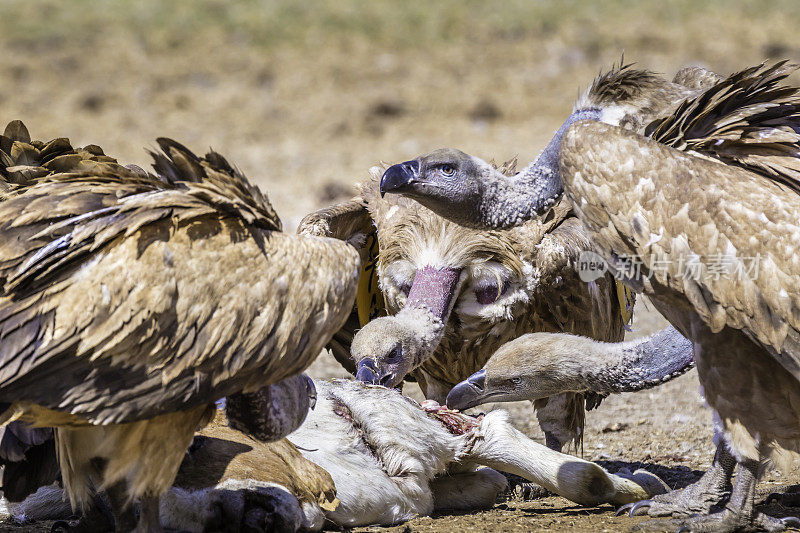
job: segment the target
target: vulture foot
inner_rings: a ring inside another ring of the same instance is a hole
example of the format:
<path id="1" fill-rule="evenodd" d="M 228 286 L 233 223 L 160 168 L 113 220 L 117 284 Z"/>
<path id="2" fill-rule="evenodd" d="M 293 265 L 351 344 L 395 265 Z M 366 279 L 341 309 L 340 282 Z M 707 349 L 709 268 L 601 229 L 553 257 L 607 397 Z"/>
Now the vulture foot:
<path id="1" fill-rule="evenodd" d="M 697 482 L 682 489 L 673 491 L 631 504 L 624 505 L 617 511 L 617 515 L 627 512 L 629 516 L 648 515 L 652 517 L 688 517 L 696 514 L 701 515 L 706 515 L 711 512 L 714 507 L 724 502 L 729 495 L 731 490 L 730 479 L 736 464 L 735 460 L 726 449 L 724 444 L 719 444 L 712 465 Z"/>
<path id="2" fill-rule="evenodd" d="M 678 524 L 675 533 L 717 533 L 740 532 L 751 532 L 762 531 L 770 533 L 784 531 L 788 528 L 800 528 L 800 519 L 795 517 L 777 518 L 758 512 L 749 520 L 744 514 L 727 509 L 713 514 L 693 517 L 682 521 Z M 663 523 L 655 521 L 649 521 L 639 525 L 640 529 L 647 530 L 650 523 L 652 522 L 654 526 L 662 526 L 659 530 L 663 529 Z M 672 520 L 667 523 L 678 523 Z"/>
<path id="3" fill-rule="evenodd" d="M 730 499 L 721 511 L 693 517 L 683 520 L 676 533 L 689 532 L 703 532 L 724 533 L 738 531 L 783 531 L 788 527 L 794 527 L 800 524 L 800 520 L 793 517 L 782 519 L 771 517 L 754 510 L 754 495 L 759 463 L 756 459 L 740 462 L 735 485 L 731 493 Z"/>
<path id="4" fill-rule="evenodd" d="M 106 504 L 98 495 L 93 498 L 93 503 L 80 519 L 74 522 L 69 522 L 62 520 L 56 521 L 51 528 L 51 533 L 82 533 L 111 532 L 115 531 L 115 523 L 113 514 Z"/>

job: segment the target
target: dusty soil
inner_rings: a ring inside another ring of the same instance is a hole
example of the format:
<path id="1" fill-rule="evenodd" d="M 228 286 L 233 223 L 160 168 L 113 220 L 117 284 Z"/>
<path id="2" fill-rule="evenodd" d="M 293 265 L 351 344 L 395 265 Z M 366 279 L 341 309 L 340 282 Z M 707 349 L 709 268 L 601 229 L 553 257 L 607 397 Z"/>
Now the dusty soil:
<path id="1" fill-rule="evenodd" d="M 376 161 L 401 161 L 438 147 L 453 146 L 488 159 L 533 158 L 595 74 L 621 57 L 670 76 L 681 66 L 695 63 L 725 74 L 771 57 L 800 61 L 800 3 L 790 0 L 751 2 L 735 0 L 649 2 L 626 0 L 599 2 L 444 0 L 436 3 L 344 0 L 237 2 L 218 0 L 110 0 L 100 3 L 87 0 L 5 0 L 0 3 L 0 122 L 22 118 L 36 138 L 70 137 L 76 144 L 98 143 L 123 162 L 147 163 L 143 147 L 153 147 L 156 136 L 170 136 L 197 150 L 211 146 L 225 154 L 268 192 L 289 231 L 311 210 L 346 197 Z M 711 460 L 710 415 L 699 396 L 696 374 L 692 372 L 656 390 L 610 398 L 590 414 L 582 454 L 614 469 L 627 463 L 652 469 L 675 487 L 692 482 Z M 389 531 L 527 531 L 537 529 L 581 531 L 627 530 L 639 519 L 615 518 L 610 508 L 582 509 L 554 496 L 531 502 L 509 501 L 481 514 L 421 518 Z M 542 439 L 529 404 L 507 405 L 515 424 L 534 438 Z M 660 327 L 658 316 L 640 307 L 632 335 L 646 334 Z M 798 472 L 766 473 L 760 493 L 798 481 Z M 324 356 L 310 369 L 315 378 L 340 374 L 333 360 Z M 785 512 L 773 504 L 772 514 Z"/>
<path id="2" fill-rule="evenodd" d="M 711 414 L 700 395 L 696 370 L 655 389 L 609 397 L 596 409 L 587 414 L 587 424 L 583 447 L 577 454 L 597 462 L 612 472 L 624 467 L 632 471 L 638 468 L 644 468 L 658 475 L 673 488 L 679 488 L 696 481 L 710 464 L 713 457 Z M 503 532 L 549 530 L 597 532 L 602 531 L 627 531 L 647 518 L 615 517 L 611 505 L 585 509 L 555 495 L 526 502 L 511 493 L 506 501 L 498 504 L 492 510 L 464 515 L 445 515 L 415 519 L 402 526 L 391 528 L 363 528 L 356 531 L 426 532 L 469 531 Z M 531 405 L 527 402 L 483 405 L 482 410 L 507 409 L 514 424 L 530 436 L 543 443 L 544 437 L 537 425 Z M 667 323 L 645 303 L 635 309 L 634 328 L 628 339 L 655 332 Z M 800 482 L 800 469 L 795 468 L 789 472 L 768 471 L 759 486 L 759 495 L 762 500 L 770 493 Z M 784 508 L 773 502 L 765 511 L 774 516 L 786 516 L 800 511 Z M 321 357 L 311 368 L 319 376 L 336 364 Z M 405 391 L 415 397 L 420 395 L 419 388 L 406 385 Z M 670 523 L 654 527 L 672 532 L 678 528 Z"/>

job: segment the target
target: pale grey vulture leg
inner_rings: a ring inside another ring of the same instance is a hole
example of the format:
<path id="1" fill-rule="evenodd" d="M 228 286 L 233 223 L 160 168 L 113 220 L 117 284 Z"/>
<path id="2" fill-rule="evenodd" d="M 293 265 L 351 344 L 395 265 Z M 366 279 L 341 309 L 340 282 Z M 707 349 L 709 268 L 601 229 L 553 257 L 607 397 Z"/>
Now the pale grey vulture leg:
<path id="1" fill-rule="evenodd" d="M 624 505 L 618 509 L 617 515 L 627 512 L 630 516 L 648 514 L 655 517 L 669 516 L 678 517 L 685 517 L 697 514 L 708 514 L 714 506 L 721 503 L 731 492 L 731 479 L 736 465 L 736 461 L 723 442 L 719 442 L 711 466 L 698 481 L 681 490 L 677 490 L 655 497 L 651 499 Z"/>

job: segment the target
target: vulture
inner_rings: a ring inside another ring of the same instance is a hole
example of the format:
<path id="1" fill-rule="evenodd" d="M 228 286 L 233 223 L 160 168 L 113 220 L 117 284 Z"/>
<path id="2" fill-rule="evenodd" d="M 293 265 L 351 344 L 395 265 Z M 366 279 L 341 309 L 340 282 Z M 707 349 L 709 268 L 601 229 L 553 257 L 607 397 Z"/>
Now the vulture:
<path id="1" fill-rule="evenodd" d="M 797 251 L 800 239 L 800 94 L 784 81 L 797 67 L 780 62 L 753 66 L 724 78 L 700 69 L 684 69 L 671 83 L 651 73 L 626 67 L 614 68 L 596 80 L 543 152 L 523 175 L 511 179 L 494 174 L 448 177 L 443 171 L 393 167 L 386 172 L 383 190 L 412 196 L 438 213 L 480 228 L 504 227 L 543 215 L 559 198 L 568 200 L 609 268 L 619 274 L 633 288 L 648 295 L 658 310 L 694 345 L 694 356 L 705 398 L 717 415 L 723 437 L 711 467 L 699 482 L 684 490 L 632 506 L 631 513 L 647 511 L 651 516 L 697 514 L 685 520 L 682 527 L 694 531 L 731 531 L 755 527 L 775 531 L 800 523 L 795 517 L 779 520 L 754 510 L 755 484 L 765 460 L 779 460 L 800 449 L 800 279 Z M 737 473 L 727 504 L 718 509 L 736 467 Z"/>
<path id="2" fill-rule="evenodd" d="M 299 234 L 336 237 L 360 246 L 363 264 L 356 305 L 346 326 L 335 335 L 331 347 L 336 358 L 362 381 L 396 387 L 404 378 L 417 380 L 425 397 L 444 404 L 449 389 L 482 368 L 492 353 L 505 343 L 529 332 L 568 332 L 610 342 L 622 341 L 626 322 L 633 305 L 632 293 L 626 292 L 607 274 L 588 285 L 580 280 L 573 264 L 591 243 L 565 201 L 557 206 L 549 218 L 530 222 L 509 230 L 479 231 L 450 222 L 414 201 L 380 194 L 378 180 L 383 168 L 373 167 L 370 178 L 360 184 L 360 194 L 352 200 L 317 211 L 305 217 L 298 229 Z M 600 396 L 569 392 L 536 401 L 538 419 L 550 447 L 559 451 L 570 442 L 581 442 L 585 400 L 589 408 L 598 403 Z M 452 153 L 444 150 L 421 158 L 426 161 L 445 158 Z"/>
<path id="3" fill-rule="evenodd" d="M 280 442 L 264 443 L 231 428 L 219 417 L 196 437 L 181 465 L 174 487 L 161 498 L 161 520 L 164 527 L 195 532 L 214 531 L 288 532 L 321 530 L 325 523 L 344 528 L 369 525 L 392 525 L 437 511 L 470 511 L 492 507 L 508 483 L 494 468 L 510 471 L 536 482 L 581 505 L 594 506 L 607 502 L 621 504 L 666 491 L 663 481 L 646 471 L 608 473 L 597 464 L 552 450 L 524 436 L 508 422 L 506 413 L 500 410 L 475 418 L 443 407 L 429 400 L 420 404 L 391 389 L 350 380 L 316 381 L 317 405 L 299 429 Z M 14 514 L 34 521 L 61 498 L 60 492 L 50 486 L 14 509 Z"/>
<path id="4" fill-rule="evenodd" d="M 173 487 L 160 498 L 160 521 L 165 528 L 186 531 L 295 531 L 299 525 L 301 530 L 320 530 L 324 521 L 323 509 L 336 507 L 335 490 L 332 478 L 325 470 L 304 458 L 295 446 L 283 438 L 302 424 L 310 406 L 313 410 L 315 397 L 313 380 L 302 374 L 261 389 L 257 400 L 244 411 L 225 399 L 212 422 L 197 434 L 184 457 Z M 72 511 L 62 503 L 62 490 L 50 484 L 18 504 L 8 502 L 3 514 L 19 524 L 26 525 L 37 521 L 68 518 Z M 270 416 L 277 411 L 288 422 L 284 436 L 273 432 L 271 440 L 263 437 L 265 431 L 275 431 L 274 422 L 260 415 Z M 52 526 L 54 531 L 60 531 L 66 523 L 61 521 Z M 108 524 L 103 530 L 113 529 L 113 524 Z M 246 424 L 241 430 L 233 428 Z"/>
<path id="5" fill-rule="evenodd" d="M 489 402 L 534 401 L 565 391 L 607 395 L 615 393 L 634 392 L 654 387 L 681 375 L 694 367 L 692 343 L 671 326 L 651 336 L 627 342 L 608 343 L 577 335 L 539 332 L 525 335 L 507 343 L 495 352 L 483 368 L 454 387 L 448 394 L 446 403 L 449 408 L 463 410 Z"/>
<path id="6" fill-rule="evenodd" d="M 214 402 L 222 397 L 259 402 L 258 390 L 301 372 L 344 323 L 353 306 L 360 267 L 358 252 L 350 245 L 336 240 L 282 234 L 280 220 L 265 196 L 217 152 L 198 157 L 174 140 L 158 139 L 161 152 L 153 153 L 155 174 L 121 166 L 105 155 L 94 160 L 74 151 L 66 139 L 33 142 L 23 124 L 15 122 L 0 139 L 0 155 L 5 180 L 0 213 L 0 423 L 16 421 L 53 429 L 64 490 L 74 508 L 92 509 L 96 491 L 105 491 L 119 530 L 159 531 L 158 496 L 170 488 L 194 433 L 214 417 Z M 263 435 L 279 434 L 289 421 L 276 418 Z M 130 503 L 140 500 L 138 523 Z M 87 147 L 82 151 L 102 154 L 98 147 Z"/>

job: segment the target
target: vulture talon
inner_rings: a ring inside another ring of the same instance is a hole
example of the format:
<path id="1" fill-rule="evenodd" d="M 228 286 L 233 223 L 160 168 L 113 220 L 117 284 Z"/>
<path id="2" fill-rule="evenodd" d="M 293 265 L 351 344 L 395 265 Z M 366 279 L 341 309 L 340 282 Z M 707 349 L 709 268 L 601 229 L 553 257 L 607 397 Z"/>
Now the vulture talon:
<path id="1" fill-rule="evenodd" d="M 631 517 L 635 516 L 639 516 L 647 514 L 647 510 L 652 506 L 652 500 L 640 500 L 642 501 L 635 502 L 630 509 L 628 516 Z M 638 513 L 636 512 L 640 510 L 644 512 Z"/>
<path id="2" fill-rule="evenodd" d="M 800 528 L 800 518 L 793 516 L 785 517 L 779 519 L 786 528 Z"/>
<path id="3" fill-rule="evenodd" d="M 638 503 L 639 502 L 631 502 L 633 503 L 628 503 L 623 505 L 616 510 L 615 515 L 616 516 L 620 516 L 627 513 L 630 509 Z"/>

